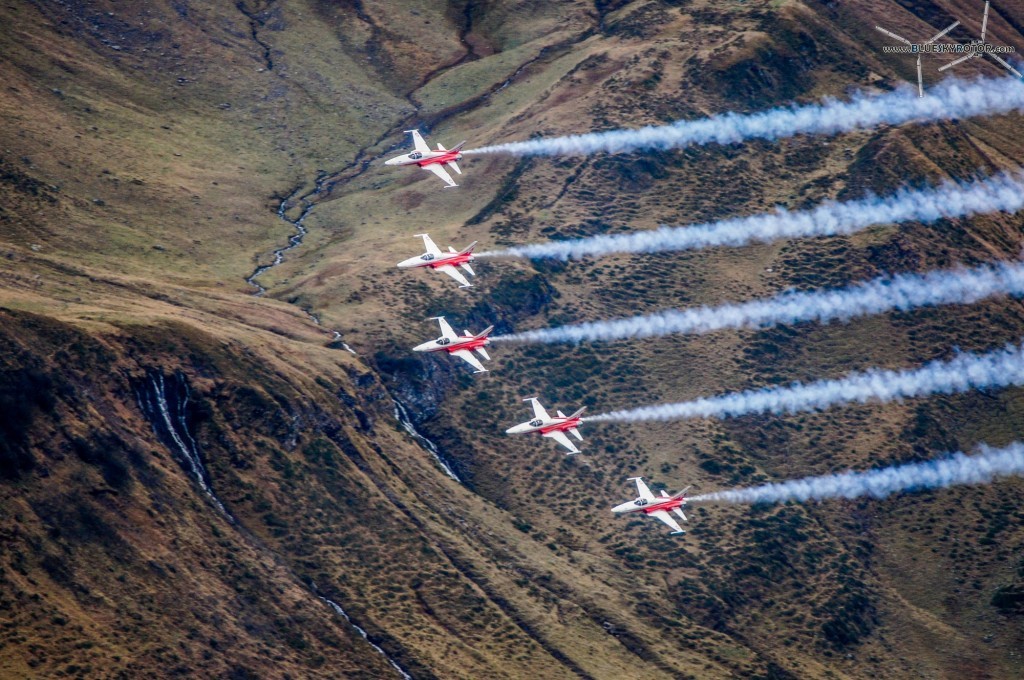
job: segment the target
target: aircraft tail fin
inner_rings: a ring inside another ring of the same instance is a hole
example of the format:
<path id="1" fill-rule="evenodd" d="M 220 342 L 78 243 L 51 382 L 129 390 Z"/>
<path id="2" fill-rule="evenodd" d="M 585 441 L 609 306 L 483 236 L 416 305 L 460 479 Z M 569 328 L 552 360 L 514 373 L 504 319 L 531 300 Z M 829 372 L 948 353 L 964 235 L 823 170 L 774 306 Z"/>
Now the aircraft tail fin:
<path id="1" fill-rule="evenodd" d="M 672 495 L 671 498 L 679 498 L 684 497 L 685 493 L 690 489 L 692 485 L 689 485 L 680 491 Z"/>
<path id="2" fill-rule="evenodd" d="M 453 151 L 461 151 L 461 150 L 466 143 L 466 140 L 464 140 L 451 149 Z"/>
<path id="3" fill-rule="evenodd" d="M 578 417 L 585 411 L 587 407 L 585 406 L 579 409 L 569 416 L 567 417 L 571 418 L 575 418 Z"/>
<path id="4" fill-rule="evenodd" d="M 478 338 L 482 338 L 488 336 L 493 330 L 495 326 L 491 325 L 479 333 L 472 337 Z M 468 335 L 468 330 L 467 333 Z"/>
<path id="5" fill-rule="evenodd" d="M 479 242 L 475 241 L 468 246 L 462 250 L 457 252 L 459 254 L 466 254 L 471 253 L 478 243 Z"/>

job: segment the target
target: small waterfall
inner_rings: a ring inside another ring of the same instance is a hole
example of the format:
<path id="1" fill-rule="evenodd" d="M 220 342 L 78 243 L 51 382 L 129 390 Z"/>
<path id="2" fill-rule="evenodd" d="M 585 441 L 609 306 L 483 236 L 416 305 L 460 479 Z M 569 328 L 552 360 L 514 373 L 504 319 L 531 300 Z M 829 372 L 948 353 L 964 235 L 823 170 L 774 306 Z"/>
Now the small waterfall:
<path id="1" fill-rule="evenodd" d="M 353 628 L 357 631 L 360 636 L 375 650 L 384 657 L 393 668 L 406 680 L 414 680 L 409 674 L 379 646 L 369 639 L 367 632 L 358 625 L 354 623 L 342 607 L 332 600 L 320 594 L 315 583 L 312 583 L 311 588 L 314 594 L 321 600 L 329 606 Z"/>
<path id="2" fill-rule="evenodd" d="M 209 478 L 187 420 L 187 412 L 190 393 L 187 382 L 181 373 L 175 373 L 169 400 L 166 381 L 162 372 L 151 371 L 146 381 L 135 389 L 136 398 L 142 412 L 150 422 L 157 436 L 176 456 L 185 469 L 193 478 L 202 490 L 230 522 L 235 523 L 234 519 L 213 492 Z"/>
<path id="3" fill-rule="evenodd" d="M 415 428 L 409 416 L 406 408 L 397 399 L 393 399 L 395 407 L 395 417 L 409 434 L 427 450 L 431 453 L 441 467 L 449 477 L 462 484 L 462 481 L 447 462 L 443 458 L 438 448 L 428 439 L 420 434 Z"/>
<path id="4" fill-rule="evenodd" d="M 354 355 L 358 356 L 357 352 L 342 339 L 343 337 L 339 331 L 332 329 L 325 328 L 319 316 L 312 312 L 306 311 L 306 313 L 311 320 L 319 327 L 332 334 L 332 341 L 340 343 L 344 349 Z"/>

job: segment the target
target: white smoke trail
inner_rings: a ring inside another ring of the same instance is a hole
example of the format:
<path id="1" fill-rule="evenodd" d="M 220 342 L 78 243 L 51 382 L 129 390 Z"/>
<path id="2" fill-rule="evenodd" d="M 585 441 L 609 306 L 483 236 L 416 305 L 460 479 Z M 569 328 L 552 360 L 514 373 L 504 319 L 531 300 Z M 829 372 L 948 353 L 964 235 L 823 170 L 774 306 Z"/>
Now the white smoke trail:
<path id="1" fill-rule="evenodd" d="M 745 489 L 736 489 L 704 494 L 686 500 L 691 502 L 763 503 L 817 500 L 829 498 L 853 498 L 864 496 L 883 498 L 895 492 L 927 488 L 943 488 L 954 485 L 988 483 L 997 477 L 1024 474 L 1024 444 L 1016 442 L 1002 449 L 994 449 L 981 444 L 979 455 L 969 456 L 958 452 L 949 457 L 926 462 L 912 463 L 864 472 L 849 472 L 769 484 Z"/>
<path id="2" fill-rule="evenodd" d="M 1024 111 L 1024 88 L 1016 78 L 1001 77 L 970 80 L 952 78 L 942 81 L 919 98 L 915 88 L 903 84 L 892 92 L 877 95 L 864 92 L 855 93 L 847 102 L 828 97 L 820 104 L 796 105 L 750 114 L 725 113 L 694 120 L 681 120 L 669 125 L 600 132 L 500 144 L 462 151 L 466 154 L 561 155 L 587 155 L 599 152 L 617 153 L 651 149 L 669 149 L 713 143 L 728 144 L 753 139 L 775 140 L 801 134 L 834 134 L 886 124 L 899 124 L 912 121 L 920 123 Z"/>
<path id="3" fill-rule="evenodd" d="M 947 394 L 964 392 L 972 389 L 1024 385 L 1024 346 L 1011 346 L 986 354 L 962 354 L 949 361 L 934 361 L 919 369 L 906 371 L 873 370 L 852 373 L 841 379 L 819 381 L 807 384 L 797 382 L 785 387 L 772 387 L 683 402 L 621 410 L 584 418 L 585 421 L 621 422 L 662 421 L 703 417 L 723 418 L 766 412 L 780 414 L 820 409 L 852 402 L 865 403 L 871 401 L 884 402 L 939 393 Z"/>
<path id="4" fill-rule="evenodd" d="M 504 250 L 479 253 L 476 257 L 512 257 L 568 259 L 617 253 L 648 253 L 708 248 L 718 246 L 735 246 L 793 238 L 850 234 L 874 225 L 914 221 L 929 223 L 945 218 L 956 218 L 999 211 L 1012 213 L 1024 208 L 1024 172 L 1017 171 L 970 182 L 947 181 L 935 187 L 917 190 L 904 189 L 886 197 L 871 196 L 847 202 L 828 201 L 808 211 L 792 212 L 780 208 L 773 212 L 684 227 L 665 226 L 652 230 L 513 247 Z"/>
<path id="5" fill-rule="evenodd" d="M 741 303 L 682 310 L 668 310 L 648 315 L 545 329 L 492 337 L 492 342 L 548 343 L 594 341 L 654 337 L 677 333 L 702 334 L 728 328 L 762 328 L 781 323 L 842 320 L 893 310 L 906 311 L 917 307 L 947 304 L 967 304 L 999 294 L 1024 295 L 1024 263 L 1001 263 L 973 268 L 879 278 L 842 289 L 804 292 L 785 292 L 772 298 Z"/>

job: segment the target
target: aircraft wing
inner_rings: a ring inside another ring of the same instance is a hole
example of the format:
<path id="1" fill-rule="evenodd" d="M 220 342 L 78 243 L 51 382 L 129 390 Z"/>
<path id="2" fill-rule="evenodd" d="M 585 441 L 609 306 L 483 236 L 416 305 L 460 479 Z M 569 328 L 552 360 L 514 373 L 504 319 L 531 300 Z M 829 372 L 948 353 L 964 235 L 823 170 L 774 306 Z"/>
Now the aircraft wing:
<path id="1" fill-rule="evenodd" d="M 674 532 L 683 533 L 684 532 L 675 520 L 664 510 L 656 510 L 648 514 L 657 518 L 672 528 Z"/>
<path id="2" fill-rule="evenodd" d="M 433 164 L 423 165 L 423 168 L 432 172 L 444 181 L 448 187 L 454 187 L 458 186 L 454 181 L 446 170 L 442 167 L 440 163 L 431 163 Z"/>
<path id="3" fill-rule="evenodd" d="M 476 369 L 476 372 L 487 372 L 487 370 L 473 354 L 469 350 L 461 349 L 450 353 L 464 360 Z"/>
<path id="4" fill-rule="evenodd" d="M 410 130 L 406 132 L 411 133 L 415 150 L 421 152 L 427 152 L 431 151 L 429 147 L 418 130 Z"/>
<path id="5" fill-rule="evenodd" d="M 425 249 L 428 254 L 432 254 L 436 256 L 442 255 L 443 253 L 431 239 L 428 234 L 420 234 L 423 240 Z"/>
<path id="6" fill-rule="evenodd" d="M 534 417 L 543 420 L 551 420 L 551 418 L 541 405 L 541 400 L 535 396 L 527 399 L 523 399 L 524 401 L 528 401 L 534 405 Z"/>
<path id="7" fill-rule="evenodd" d="M 437 317 L 440 326 L 441 332 L 443 337 L 454 340 L 458 337 L 450 325 L 445 319 L 444 317 Z"/>
<path id="8" fill-rule="evenodd" d="M 452 265 L 442 265 L 435 268 L 440 271 L 448 275 L 460 283 L 461 286 L 468 287 L 471 285 L 463 275 Z"/>
<path id="9" fill-rule="evenodd" d="M 543 436 L 551 438 L 567 448 L 570 453 L 579 453 L 579 451 L 563 432 L 558 430 L 554 430 L 549 432 L 543 433 Z"/>
<path id="10" fill-rule="evenodd" d="M 640 498 L 648 500 L 654 500 L 655 497 L 641 477 L 637 477 L 633 478 L 636 483 Z"/>

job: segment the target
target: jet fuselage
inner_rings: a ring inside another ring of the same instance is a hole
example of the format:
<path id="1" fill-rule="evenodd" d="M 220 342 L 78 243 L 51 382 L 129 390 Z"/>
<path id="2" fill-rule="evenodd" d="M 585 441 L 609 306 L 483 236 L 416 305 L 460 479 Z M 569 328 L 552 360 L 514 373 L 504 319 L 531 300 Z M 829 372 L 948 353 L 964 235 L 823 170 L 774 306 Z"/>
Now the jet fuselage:
<path id="1" fill-rule="evenodd" d="M 516 425 L 506 430 L 506 434 L 514 434 L 536 432 L 541 432 L 542 434 L 553 431 L 567 431 L 577 427 L 582 421 L 582 417 L 557 417 L 548 419 L 536 418 L 530 421 Z"/>
<path id="2" fill-rule="evenodd" d="M 423 343 L 413 348 L 417 352 L 431 352 L 446 351 L 450 353 L 460 350 L 473 350 L 487 345 L 491 342 L 488 337 L 468 336 L 461 336 L 454 339 L 443 337 Z"/>
<path id="3" fill-rule="evenodd" d="M 686 501 L 685 497 L 673 498 L 669 497 L 657 498 L 652 500 L 639 497 L 633 501 L 625 502 L 611 509 L 613 513 L 618 514 L 641 512 L 645 514 L 650 514 L 658 510 L 670 511 L 685 505 Z"/>
<path id="4" fill-rule="evenodd" d="M 394 166 L 416 165 L 422 167 L 433 164 L 444 164 L 456 161 L 461 160 L 463 156 L 460 150 L 451 150 L 425 151 L 414 151 L 408 154 L 401 155 L 385 161 L 385 165 Z"/>
<path id="5" fill-rule="evenodd" d="M 407 259 L 397 264 L 398 268 L 410 268 L 427 267 L 435 269 L 441 266 L 448 265 L 454 266 L 473 261 L 474 258 L 472 253 L 445 253 L 439 254 L 425 253 L 425 254 Z"/>

